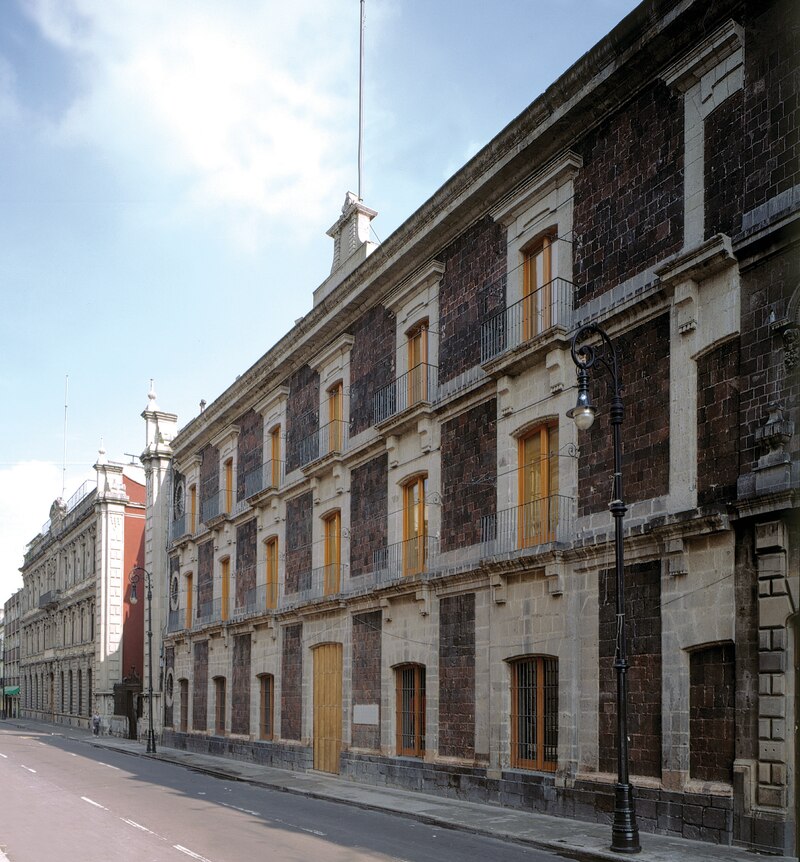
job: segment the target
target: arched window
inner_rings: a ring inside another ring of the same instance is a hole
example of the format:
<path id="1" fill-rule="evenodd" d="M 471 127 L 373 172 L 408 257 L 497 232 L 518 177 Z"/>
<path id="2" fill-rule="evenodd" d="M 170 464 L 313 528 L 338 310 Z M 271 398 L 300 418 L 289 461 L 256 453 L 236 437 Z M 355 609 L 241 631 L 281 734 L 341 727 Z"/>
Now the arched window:
<path id="1" fill-rule="evenodd" d="M 546 656 L 526 656 L 511 661 L 511 765 L 518 768 L 553 771 L 557 768 L 558 733 L 558 658 Z"/>

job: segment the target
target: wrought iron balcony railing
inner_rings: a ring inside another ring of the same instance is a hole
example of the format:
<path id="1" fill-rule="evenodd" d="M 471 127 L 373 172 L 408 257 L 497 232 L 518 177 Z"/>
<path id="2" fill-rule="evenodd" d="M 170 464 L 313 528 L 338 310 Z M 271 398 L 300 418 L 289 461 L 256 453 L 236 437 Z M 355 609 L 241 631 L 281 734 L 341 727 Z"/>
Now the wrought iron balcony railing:
<path id="1" fill-rule="evenodd" d="M 303 603 L 324 597 L 338 595 L 344 591 L 347 580 L 348 566 L 343 563 L 334 563 L 302 572 L 298 576 L 299 589 L 291 593 L 284 592 L 279 598 L 278 603 L 281 608 L 294 607 Z"/>
<path id="2" fill-rule="evenodd" d="M 432 536 L 419 536 L 383 547 L 373 553 L 374 577 L 377 584 L 431 571 L 437 566 L 439 555 L 439 538 Z"/>
<path id="3" fill-rule="evenodd" d="M 537 338 L 556 328 L 569 329 L 572 323 L 573 295 L 573 283 L 561 278 L 555 278 L 532 293 L 486 320 L 481 326 L 481 360 L 483 364 L 505 352 Z"/>
<path id="4" fill-rule="evenodd" d="M 248 498 L 267 490 L 273 489 L 277 490 L 281 488 L 284 482 L 285 474 L 285 461 L 270 459 L 245 474 L 244 481 L 244 495 Z"/>
<path id="5" fill-rule="evenodd" d="M 333 420 L 320 428 L 304 439 L 299 442 L 299 459 L 302 466 L 332 454 L 342 453 L 346 451 L 348 442 L 348 424 L 343 420 Z"/>
<path id="6" fill-rule="evenodd" d="M 379 424 L 404 411 L 419 404 L 427 404 L 435 401 L 438 393 L 438 366 L 421 363 L 377 391 L 373 397 L 373 424 Z"/>
<path id="7" fill-rule="evenodd" d="M 483 556 L 490 556 L 517 551 L 535 552 L 540 546 L 568 542 L 573 532 L 573 498 L 561 495 L 551 495 L 483 517 L 481 524 Z"/>
<path id="8" fill-rule="evenodd" d="M 207 523 L 220 516 L 227 515 L 232 516 L 247 507 L 246 501 L 237 501 L 235 489 L 223 489 L 216 493 L 204 498 L 201 502 L 201 513 L 200 517 L 202 522 Z"/>

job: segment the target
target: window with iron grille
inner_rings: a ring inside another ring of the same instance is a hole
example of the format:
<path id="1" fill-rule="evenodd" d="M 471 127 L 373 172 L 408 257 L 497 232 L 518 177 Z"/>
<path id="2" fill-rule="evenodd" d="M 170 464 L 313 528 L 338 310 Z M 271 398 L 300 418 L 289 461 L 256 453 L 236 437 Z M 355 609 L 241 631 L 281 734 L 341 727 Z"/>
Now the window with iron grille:
<path id="1" fill-rule="evenodd" d="M 558 659 L 539 655 L 516 660 L 512 663 L 511 734 L 511 762 L 513 767 L 550 771 L 555 771 L 557 764 L 558 732 Z"/>
<path id="2" fill-rule="evenodd" d="M 405 665 L 396 669 L 396 706 L 397 752 L 400 755 L 423 757 L 425 752 L 425 696 L 426 692 L 425 667 L 421 665 Z"/>
<path id="3" fill-rule="evenodd" d="M 187 679 L 179 679 L 179 686 L 180 714 L 180 731 L 184 733 L 188 731 L 189 692 Z"/>
<path id="4" fill-rule="evenodd" d="M 226 679 L 223 677 L 214 677 L 215 691 L 215 734 L 224 736 L 226 724 L 226 707 L 225 703 L 226 697 Z"/>
<path id="5" fill-rule="evenodd" d="M 273 738 L 274 693 L 274 677 L 270 674 L 264 674 L 260 676 L 260 738 L 267 740 Z"/>

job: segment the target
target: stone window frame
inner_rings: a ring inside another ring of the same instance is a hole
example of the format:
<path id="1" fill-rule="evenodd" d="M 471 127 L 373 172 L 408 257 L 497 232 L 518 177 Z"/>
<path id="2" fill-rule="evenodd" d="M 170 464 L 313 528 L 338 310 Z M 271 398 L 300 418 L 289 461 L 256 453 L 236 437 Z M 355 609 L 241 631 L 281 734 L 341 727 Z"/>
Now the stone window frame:
<path id="1" fill-rule="evenodd" d="M 560 278 L 573 284 L 573 259 L 572 251 L 574 180 L 583 165 L 583 159 L 577 152 L 567 150 L 554 158 L 535 172 L 489 212 L 490 216 L 504 227 L 507 233 L 507 264 L 506 309 L 523 299 L 524 283 L 524 267 L 526 252 L 539 240 L 548 234 L 553 239 L 551 253 L 555 259 L 551 264 L 553 280 Z M 561 252 L 561 240 L 565 248 Z"/>
<path id="2" fill-rule="evenodd" d="M 404 662 L 393 666 L 395 681 L 395 750 L 397 756 L 410 757 L 424 759 L 426 753 L 427 693 L 427 668 L 424 664 L 413 662 Z M 405 714 L 410 714 L 413 725 L 410 734 L 405 732 L 403 719 Z M 411 745 L 404 744 L 404 739 L 412 736 Z M 410 691 L 411 693 L 409 709 L 409 701 L 403 694 Z"/>
<path id="3" fill-rule="evenodd" d="M 179 694 L 179 732 L 188 733 L 190 724 L 189 719 L 189 706 L 191 702 L 189 695 L 189 679 L 185 677 L 181 677 L 177 679 Z"/>
<path id="4" fill-rule="evenodd" d="M 511 657 L 505 660 L 509 669 L 509 686 L 510 702 L 509 725 L 509 755 L 511 768 L 542 772 L 555 772 L 558 766 L 559 682 L 559 657 L 554 655 L 534 653 Z M 535 751 L 534 759 L 521 756 L 519 750 L 525 743 L 520 742 L 518 717 L 531 718 L 530 712 L 535 713 L 535 730 L 536 738 L 531 744 Z M 533 706 L 520 715 L 520 668 L 534 665 L 536 690 L 530 696 Z M 556 700 L 548 702 L 546 676 L 548 664 L 555 676 L 550 685 L 551 695 Z M 547 743 L 548 723 L 554 730 L 556 740 Z M 556 751 L 555 759 L 546 759 L 547 748 Z"/>

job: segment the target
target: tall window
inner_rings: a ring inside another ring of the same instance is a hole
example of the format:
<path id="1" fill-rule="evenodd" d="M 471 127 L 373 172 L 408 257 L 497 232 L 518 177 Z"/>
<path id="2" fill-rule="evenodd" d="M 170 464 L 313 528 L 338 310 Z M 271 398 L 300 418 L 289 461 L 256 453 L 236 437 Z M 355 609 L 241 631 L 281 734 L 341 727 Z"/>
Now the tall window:
<path id="1" fill-rule="evenodd" d="M 271 483 L 271 487 L 278 488 L 280 484 L 281 450 L 281 431 L 280 424 L 272 429 L 270 435 L 271 475 L 266 479 Z"/>
<path id="2" fill-rule="evenodd" d="M 557 765 L 558 730 L 558 659 L 550 657 L 533 656 L 517 660 L 512 663 L 511 702 L 511 765 L 518 768 L 554 771 Z"/>
<path id="3" fill-rule="evenodd" d="M 324 596 L 338 593 L 340 588 L 341 548 L 341 516 L 338 510 L 328 515 L 324 520 Z"/>
<path id="4" fill-rule="evenodd" d="M 190 517 L 190 531 L 193 535 L 196 531 L 197 519 L 197 488 L 196 484 L 190 485 L 190 507 L 189 511 Z"/>
<path id="5" fill-rule="evenodd" d="M 61 702 L 61 712 L 65 713 L 66 709 L 65 708 L 66 704 L 65 703 L 66 696 L 65 679 L 64 671 L 61 671 L 60 676 Z"/>
<path id="6" fill-rule="evenodd" d="M 270 674 L 262 674 L 260 677 L 260 706 L 259 735 L 261 739 L 269 740 L 273 738 L 274 694 L 274 677 Z"/>
<path id="7" fill-rule="evenodd" d="M 403 487 L 404 506 L 403 519 L 403 571 L 406 576 L 416 574 L 424 570 L 426 561 L 426 550 L 428 527 L 428 517 L 426 500 L 427 482 L 427 476 L 419 476 L 406 483 Z"/>
<path id="8" fill-rule="evenodd" d="M 220 561 L 221 587 L 221 619 L 224 621 L 229 618 L 230 578 L 230 558 L 226 558 Z"/>
<path id="9" fill-rule="evenodd" d="M 224 503 L 224 512 L 228 514 L 232 512 L 233 506 L 233 460 L 230 458 L 224 462 L 224 492 L 225 496 Z"/>
<path id="10" fill-rule="evenodd" d="M 193 621 L 193 573 L 186 573 L 186 608 L 185 627 L 188 629 L 192 627 Z"/>
<path id="11" fill-rule="evenodd" d="M 519 480 L 518 539 L 520 547 L 529 547 L 554 540 L 558 519 L 558 429 L 556 424 L 545 424 L 538 427 L 519 440 Z"/>
<path id="12" fill-rule="evenodd" d="M 523 296 L 522 310 L 523 314 L 523 336 L 526 341 L 547 330 L 556 322 L 553 295 L 554 286 L 552 274 L 552 243 L 550 237 L 544 237 L 538 244 L 525 253 L 524 261 Z"/>
<path id="13" fill-rule="evenodd" d="M 215 695 L 215 733 L 218 735 L 224 735 L 226 726 L 226 682 L 225 677 L 214 677 Z"/>
<path id="14" fill-rule="evenodd" d="M 426 691 L 425 667 L 420 665 L 404 665 L 396 669 L 396 710 L 397 754 L 421 757 L 425 754 L 425 721 Z"/>
<path id="15" fill-rule="evenodd" d="M 266 563 L 266 605 L 267 609 L 273 609 L 277 607 L 278 591 L 278 537 L 273 537 L 267 540 L 265 549 Z"/>
<path id="16" fill-rule="evenodd" d="M 188 730 L 188 714 L 189 704 L 188 679 L 180 679 L 179 683 L 180 723 L 179 728 L 181 732 L 186 733 Z"/>
<path id="17" fill-rule="evenodd" d="M 68 674 L 69 697 L 68 704 L 68 713 L 71 714 L 73 713 L 74 698 L 73 679 L 73 671 L 69 669 Z"/>
<path id="18" fill-rule="evenodd" d="M 328 390 L 329 426 L 328 452 L 339 452 L 342 450 L 343 438 L 342 415 L 343 417 L 343 388 L 341 380 Z"/>
<path id="19" fill-rule="evenodd" d="M 427 368 L 428 356 L 428 324 L 425 320 L 408 332 L 408 406 L 427 400 L 428 394 Z"/>
<path id="20" fill-rule="evenodd" d="M 88 668 L 87 673 L 87 714 L 92 715 L 93 713 L 93 701 L 92 678 L 92 670 Z"/>
<path id="21" fill-rule="evenodd" d="M 82 682 L 82 670 L 78 668 L 77 675 L 77 706 L 76 713 L 79 715 L 83 714 Z"/>

